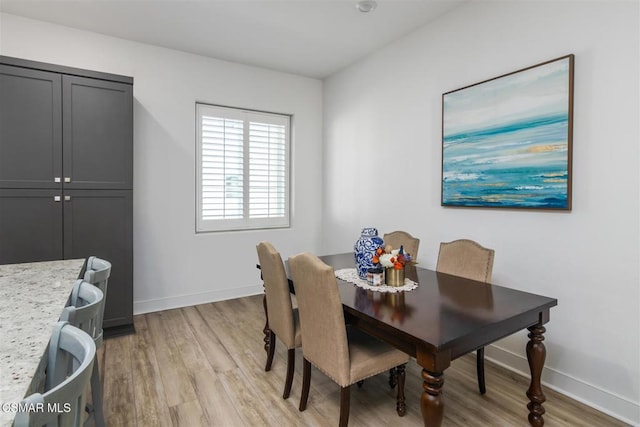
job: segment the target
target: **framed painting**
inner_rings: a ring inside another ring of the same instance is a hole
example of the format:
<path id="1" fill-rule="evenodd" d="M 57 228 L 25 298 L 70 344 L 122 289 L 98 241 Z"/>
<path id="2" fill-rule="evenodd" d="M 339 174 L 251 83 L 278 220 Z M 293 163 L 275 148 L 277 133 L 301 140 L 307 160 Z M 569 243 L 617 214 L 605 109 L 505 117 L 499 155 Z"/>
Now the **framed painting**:
<path id="1" fill-rule="evenodd" d="M 571 54 L 443 94 L 442 99 L 442 205 L 447 206 L 571 210 L 571 188 L 574 56 Z"/>

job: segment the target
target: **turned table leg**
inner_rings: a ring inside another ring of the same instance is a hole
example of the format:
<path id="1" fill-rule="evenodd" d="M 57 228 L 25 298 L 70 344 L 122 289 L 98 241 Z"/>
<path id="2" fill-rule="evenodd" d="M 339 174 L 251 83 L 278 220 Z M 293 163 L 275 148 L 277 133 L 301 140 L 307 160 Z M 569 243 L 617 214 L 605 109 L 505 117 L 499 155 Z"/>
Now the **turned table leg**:
<path id="1" fill-rule="evenodd" d="M 424 425 L 430 427 L 437 427 L 442 424 L 444 412 L 444 400 L 442 394 L 442 390 L 444 382 L 443 373 L 432 373 L 423 368 L 422 372 L 423 384 L 423 391 L 421 397 L 421 410 L 423 417 Z"/>
<path id="2" fill-rule="evenodd" d="M 546 330 L 540 323 L 528 328 L 530 332 L 528 336 L 530 340 L 527 344 L 526 350 L 531 376 L 531 381 L 530 386 L 526 394 L 530 401 L 527 406 L 529 413 L 528 419 L 530 424 L 535 427 L 540 427 L 544 425 L 543 414 L 546 412 L 542 405 L 546 398 L 542 390 L 541 381 L 541 377 L 546 355 L 546 350 L 543 343 L 544 337 L 543 335 Z"/>
<path id="3" fill-rule="evenodd" d="M 266 293 L 263 297 L 263 306 L 265 314 L 265 325 L 263 329 L 264 337 L 264 347 L 265 351 L 269 354 L 269 352 L 271 341 L 271 331 L 269 327 L 269 324 L 267 308 Z"/>
<path id="4" fill-rule="evenodd" d="M 406 401 L 404 392 L 406 373 L 405 371 L 406 363 L 395 368 L 398 389 L 397 390 L 397 405 L 396 403 L 397 414 L 402 417 L 406 415 Z"/>

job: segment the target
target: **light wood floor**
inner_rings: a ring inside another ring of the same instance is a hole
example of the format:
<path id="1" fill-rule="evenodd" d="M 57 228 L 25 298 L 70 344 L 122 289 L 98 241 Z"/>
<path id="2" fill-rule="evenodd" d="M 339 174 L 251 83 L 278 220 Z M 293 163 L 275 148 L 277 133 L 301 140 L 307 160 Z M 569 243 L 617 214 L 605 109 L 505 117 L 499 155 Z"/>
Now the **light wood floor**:
<path id="1" fill-rule="evenodd" d="M 251 426 L 334 426 L 338 424 L 340 392 L 338 386 L 314 368 L 307 411 L 301 413 L 297 410 L 301 390 L 302 358 L 300 349 L 296 353 L 296 369 L 291 395 L 287 401 L 282 399 L 286 367 L 286 350 L 278 342 L 272 370 L 264 372 L 266 356 L 263 346 L 264 315 L 261 295 L 143 315 L 134 317 L 137 334 L 106 340 L 99 355 L 104 381 L 104 402 L 108 426 Z M 478 394 L 473 354 L 456 360 L 445 373 L 445 426 L 527 426 L 526 392 L 528 380 L 486 361 L 487 395 Z M 351 393 L 350 426 L 422 426 L 419 399 L 421 391 L 420 369 L 414 360 L 407 365 L 406 376 L 407 415 L 401 419 L 395 413 L 395 390 L 389 389 L 387 374 L 366 380 L 363 389 L 354 388 Z M 549 389 L 544 389 L 547 397 L 545 420 L 547 426 L 620 426 L 624 424 Z"/>

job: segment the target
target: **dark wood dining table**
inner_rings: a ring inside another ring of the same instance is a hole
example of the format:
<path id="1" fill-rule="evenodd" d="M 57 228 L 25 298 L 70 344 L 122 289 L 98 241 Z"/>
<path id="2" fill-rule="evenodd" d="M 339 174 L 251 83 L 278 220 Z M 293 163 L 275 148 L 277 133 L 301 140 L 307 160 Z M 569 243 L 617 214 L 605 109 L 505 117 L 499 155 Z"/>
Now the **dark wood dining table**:
<path id="1" fill-rule="evenodd" d="M 526 328 L 529 332 L 526 352 L 531 374 L 530 386 L 526 392 L 528 399 L 529 421 L 532 426 L 543 426 L 543 403 L 546 399 L 541 386 L 541 376 L 547 351 L 543 342 L 546 329 L 543 325 L 549 321 L 551 308 L 557 305 L 557 299 L 546 297 L 509 288 L 475 281 L 414 266 L 406 266 L 405 276 L 419 284 L 415 290 L 395 293 L 385 293 L 367 290 L 342 280 L 337 280 L 347 321 L 357 327 L 405 352 L 414 358 L 422 368 L 423 390 L 421 394 L 421 409 L 425 426 L 440 426 L 443 420 L 445 405 L 443 397 L 444 373 L 453 360 Z M 333 255 L 320 256 L 322 260 L 336 270 L 356 267 L 352 252 Z M 269 347 L 268 317 L 265 326 L 265 350 Z M 286 268 L 291 291 L 296 289 Z"/>

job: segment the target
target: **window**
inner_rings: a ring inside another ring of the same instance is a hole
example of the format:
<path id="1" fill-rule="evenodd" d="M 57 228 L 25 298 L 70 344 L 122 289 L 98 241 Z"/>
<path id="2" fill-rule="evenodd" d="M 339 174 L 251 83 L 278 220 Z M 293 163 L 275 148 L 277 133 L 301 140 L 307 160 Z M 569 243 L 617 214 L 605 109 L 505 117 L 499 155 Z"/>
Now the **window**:
<path id="1" fill-rule="evenodd" d="M 196 232 L 247 229 L 289 227 L 289 164 L 290 116 L 238 109 L 197 103 L 197 215 Z"/>

